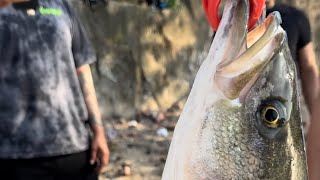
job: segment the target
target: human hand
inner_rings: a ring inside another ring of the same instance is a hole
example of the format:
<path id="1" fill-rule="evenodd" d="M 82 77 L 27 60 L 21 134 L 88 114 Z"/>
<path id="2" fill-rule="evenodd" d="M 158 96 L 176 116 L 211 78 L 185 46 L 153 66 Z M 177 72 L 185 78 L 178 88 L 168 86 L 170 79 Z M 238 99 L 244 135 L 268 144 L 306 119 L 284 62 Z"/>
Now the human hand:
<path id="1" fill-rule="evenodd" d="M 109 160 L 109 150 L 105 136 L 103 126 L 97 125 L 92 125 L 92 128 L 94 135 L 91 145 L 91 155 L 90 164 L 92 165 L 96 163 L 98 165 L 97 169 L 99 173 L 101 172 L 104 167 L 108 164 Z"/>
<path id="2" fill-rule="evenodd" d="M 23 2 L 30 1 L 28 0 L 0 0 L 0 7 L 4 7 L 10 4 L 15 3 Z"/>

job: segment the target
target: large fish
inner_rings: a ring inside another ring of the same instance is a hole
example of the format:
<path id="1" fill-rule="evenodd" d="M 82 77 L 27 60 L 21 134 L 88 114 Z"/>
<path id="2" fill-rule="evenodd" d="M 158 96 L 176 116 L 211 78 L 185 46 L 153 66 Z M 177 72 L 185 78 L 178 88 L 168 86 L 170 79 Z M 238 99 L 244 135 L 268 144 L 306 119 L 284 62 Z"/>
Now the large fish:
<path id="1" fill-rule="evenodd" d="M 248 0 L 227 0 L 221 22 L 208 54 L 197 74 L 190 94 L 176 126 L 161 180 L 215 180 L 248 179 L 301 180 L 308 179 L 307 174 L 305 151 L 298 97 L 296 86 L 296 69 L 287 45 L 287 36 L 281 25 L 281 18 L 279 13 L 275 12 L 271 14 L 259 25 L 247 34 L 248 8 Z"/>

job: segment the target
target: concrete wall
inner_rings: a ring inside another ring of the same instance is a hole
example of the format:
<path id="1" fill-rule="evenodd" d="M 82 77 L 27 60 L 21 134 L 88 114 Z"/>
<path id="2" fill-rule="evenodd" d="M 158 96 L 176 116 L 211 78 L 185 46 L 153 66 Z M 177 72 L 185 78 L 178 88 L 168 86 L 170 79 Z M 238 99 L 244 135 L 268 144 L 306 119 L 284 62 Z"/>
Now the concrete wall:
<path id="1" fill-rule="evenodd" d="M 160 110 L 164 111 L 188 95 L 195 74 L 201 62 L 207 54 L 207 49 L 211 42 L 211 36 L 209 32 L 209 28 L 203 13 L 201 3 L 191 0 L 186 0 L 176 9 L 160 12 L 150 7 L 130 3 L 114 1 L 110 1 L 107 6 L 98 6 L 91 10 L 79 0 L 73 0 L 72 3 L 80 15 L 81 19 L 84 23 L 96 48 L 100 61 L 94 65 L 95 69 L 95 78 L 100 106 L 104 116 L 106 119 L 112 116 L 134 117 L 135 113 L 141 111 L 156 111 Z"/>
<path id="2" fill-rule="evenodd" d="M 206 57 L 208 48 L 211 42 L 211 38 L 210 29 L 205 18 L 201 3 L 201 1 L 187 0 L 181 0 L 181 4 L 176 9 L 160 12 L 150 7 L 142 5 L 138 5 L 139 0 L 132 0 L 110 1 L 107 6 L 100 5 L 93 9 L 83 5 L 82 1 L 76 0 L 70 0 L 80 15 L 81 19 L 84 23 L 96 48 L 100 60 L 94 67 L 94 72 L 100 106 L 106 120 L 112 116 L 123 116 L 129 118 L 133 118 L 137 111 L 149 111 L 168 110 L 173 104 L 182 100 L 188 95 L 194 77 L 202 60 Z M 282 0 L 282 2 L 291 4 L 304 10 L 310 19 L 317 58 L 320 59 L 320 1 L 316 0 Z"/>

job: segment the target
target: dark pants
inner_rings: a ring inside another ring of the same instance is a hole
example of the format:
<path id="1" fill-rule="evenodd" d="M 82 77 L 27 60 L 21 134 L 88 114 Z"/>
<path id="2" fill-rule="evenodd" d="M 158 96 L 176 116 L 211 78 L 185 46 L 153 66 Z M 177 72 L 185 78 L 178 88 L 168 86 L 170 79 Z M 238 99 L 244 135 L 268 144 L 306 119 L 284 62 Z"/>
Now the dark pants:
<path id="1" fill-rule="evenodd" d="M 98 175 L 94 166 L 89 164 L 90 152 L 82 152 L 79 153 L 68 155 L 45 158 L 28 159 L 24 160 L 25 159 L 12 160 L 0 159 L 0 179 L 7 180 L 98 180 Z"/>

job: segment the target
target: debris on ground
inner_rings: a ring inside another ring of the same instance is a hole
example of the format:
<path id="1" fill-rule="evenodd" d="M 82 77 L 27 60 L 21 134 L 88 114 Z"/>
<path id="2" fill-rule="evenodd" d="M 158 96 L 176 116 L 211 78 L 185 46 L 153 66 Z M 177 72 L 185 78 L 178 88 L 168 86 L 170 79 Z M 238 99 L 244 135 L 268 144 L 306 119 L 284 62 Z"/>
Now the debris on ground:
<path id="1" fill-rule="evenodd" d="M 133 128 L 134 128 L 138 126 L 138 122 L 136 120 L 132 120 L 128 122 L 128 127 Z"/>
<path id="2" fill-rule="evenodd" d="M 108 165 L 100 176 L 100 180 L 160 180 L 173 134 L 174 127 L 177 121 L 178 117 L 167 118 L 157 124 L 149 117 L 142 116 L 139 120 L 135 118 L 130 119 L 122 118 L 108 119 L 105 125 L 107 131 L 110 131 L 107 133 L 109 140 L 108 142 L 110 151 L 110 160 Z"/>
<path id="3" fill-rule="evenodd" d="M 168 135 L 168 130 L 166 128 L 162 127 L 163 128 L 159 128 L 157 131 L 157 135 L 163 137 L 167 137 Z"/>

